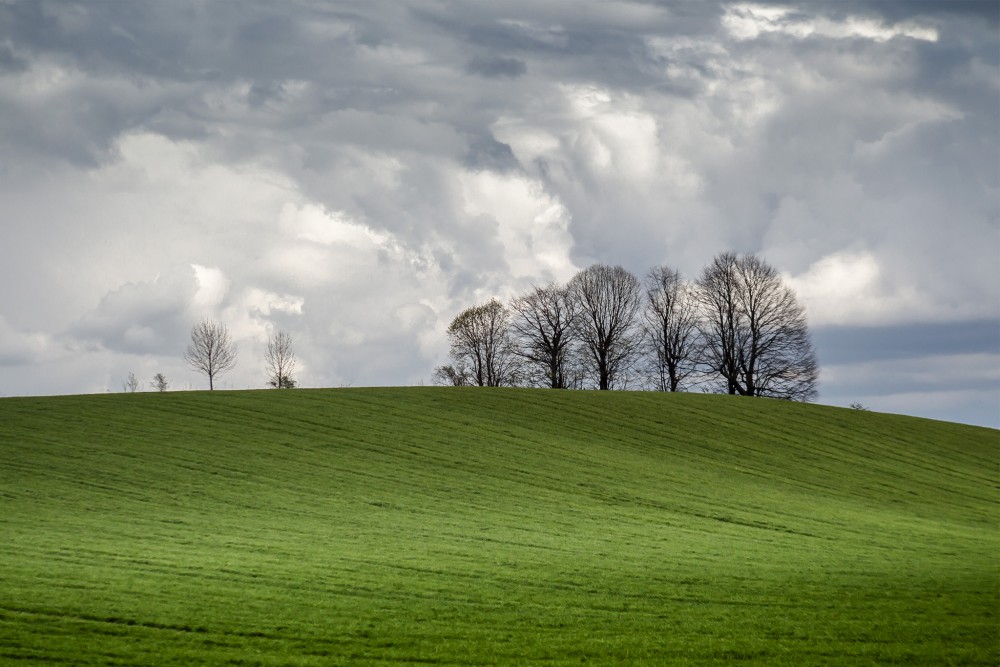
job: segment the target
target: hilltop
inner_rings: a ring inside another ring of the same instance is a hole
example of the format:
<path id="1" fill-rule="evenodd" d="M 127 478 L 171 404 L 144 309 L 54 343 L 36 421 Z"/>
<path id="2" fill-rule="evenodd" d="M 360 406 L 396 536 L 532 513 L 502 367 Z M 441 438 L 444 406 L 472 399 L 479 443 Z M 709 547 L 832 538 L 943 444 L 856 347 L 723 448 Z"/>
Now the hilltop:
<path id="1" fill-rule="evenodd" d="M 702 664 L 726 660 L 760 664 L 997 663 L 1000 592 L 1000 432 L 985 428 L 782 401 L 709 395 L 431 387 L 409 388 L 169 393 L 0 399 L 0 659 L 21 664 L 293 664 Z"/>

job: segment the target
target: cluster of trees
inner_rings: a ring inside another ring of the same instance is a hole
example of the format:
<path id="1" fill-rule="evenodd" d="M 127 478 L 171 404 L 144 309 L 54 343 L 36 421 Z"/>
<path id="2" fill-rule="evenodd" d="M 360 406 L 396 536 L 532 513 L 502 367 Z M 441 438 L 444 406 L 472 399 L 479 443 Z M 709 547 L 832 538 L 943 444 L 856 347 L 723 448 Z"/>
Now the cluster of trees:
<path id="1" fill-rule="evenodd" d="M 130 371 L 122 385 L 122 388 L 125 393 L 134 393 L 139 391 L 140 382 L 133 372 Z M 156 373 L 150 383 L 150 386 L 160 392 L 165 392 L 168 388 L 168 383 L 166 377 L 161 373 Z"/>
<path id="2" fill-rule="evenodd" d="M 238 356 L 238 346 L 232 341 L 227 326 L 206 318 L 193 326 L 191 334 L 191 340 L 186 349 L 184 358 L 192 368 L 208 377 L 210 390 L 214 389 L 214 379 L 235 367 Z M 284 332 L 276 332 L 270 336 L 266 347 L 264 360 L 268 386 L 279 389 L 295 388 L 296 384 L 293 375 L 296 364 L 296 357 L 293 349 L 291 336 Z"/>
<path id="3" fill-rule="evenodd" d="M 494 299 L 459 312 L 448 328 L 451 363 L 435 369 L 434 379 L 437 384 L 493 386 L 541 386 L 555 388 L 650 388 L 663 391 L 678 391 L 700 386 L 706 391 L 807 401 L 816 399 L 819 372 L 803 308 L 775 269 L 755 255 L 718 254 L 694 282 L 685 281 L 678 271 L 666 266 L 655 267 L 641 280 L 622 267 L 596 264 L 581 271 L 567 283 L 536 287 L 504 304 Z"/>
<path id="4" fill-rule="evenodd" d="M 184 359 L 194 369 L 208 378 L 210 391 L 214 389 L 215 380 L 235 367 L 238 357 L 238 348 L 225 325 L 214 320 L 204 319 L 192 326 L 191 339 L 185 350 Z M 264 363 L 268 386 L 279 389 L 295 388 L 298 384 L 293 376 L 297 364 L 291 336 L 284 332 L 277 332 L 270 336 L 265 350 Z M 167 378 L 161 373 L 156 373 L 150 386 L 161 392 L 168 390 Z M 130 372 L 123 385 L 124 392 L 136 392 L 140 385 L 134 373 Z"/>

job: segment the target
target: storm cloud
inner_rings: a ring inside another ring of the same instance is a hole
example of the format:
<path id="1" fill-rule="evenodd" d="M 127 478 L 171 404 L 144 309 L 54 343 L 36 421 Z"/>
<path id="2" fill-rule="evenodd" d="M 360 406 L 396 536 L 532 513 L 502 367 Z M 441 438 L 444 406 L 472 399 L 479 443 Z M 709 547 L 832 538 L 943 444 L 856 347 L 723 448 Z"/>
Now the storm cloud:
<path id="1" fill-rule="evenodd" d="M 201 316 L 227 321 L 241 347 L 240 364 L 222 382 L 232 388 L 263 387 L 262 348 L 271 331 L 293 334 L 304 386 L 419 384 L 446 358 L 444 330 L 455 313 L 474 302 L 568 277 L 593 262 L 620 264 L 639 274 L 665 262 L 692 278 L 721 250 L 760 253 L 786 276 L 807 308 L 823 370 L 819 401 L 1000 426 L 1000 72 L 996 2 L 504 2 L 131 2 L 0 1 L 0 194 L 4 234 L 0 254 L 0 395 L 117 390 L 129 370 L 144 379 L 162 371 L 178 390 L 204 384 L 180 359 L 191 324 Z"/>

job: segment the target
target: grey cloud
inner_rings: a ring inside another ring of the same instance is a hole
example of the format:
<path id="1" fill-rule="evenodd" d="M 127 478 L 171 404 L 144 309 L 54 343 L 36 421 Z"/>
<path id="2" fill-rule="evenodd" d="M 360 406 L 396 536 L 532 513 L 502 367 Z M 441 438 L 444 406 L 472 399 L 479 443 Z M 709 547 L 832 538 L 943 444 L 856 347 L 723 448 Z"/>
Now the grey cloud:
<path id="1" fill-rule="evenodd" d="M 191 325 L 191 305 L 197 287 L 191 267 L 179 267 L 152 283 L 133 283 L 125 285 L 105 295 L 97 307 L 67 332 L 70 337 L 99 344 L 102 349 L 133 354 L 167 354 L 176 353 Z"/>
<path id="2" fill-rule="evenodd" d="M 826 326 L 817 328 L 812 332 L 816 348 L 822 350 L 823 362 L 836 364 L 895 359 L 917 359 L 928 356 L 943 355 L 1000 354 L 1000 323 L 994 320 L 979 320 L 967 322 L 947 323 L 924 323 L 875 327 L 841 326 Z"/>
<path id="3" fill-rule="evenodd" d="M 517 169 L 520 165 L 509 145 L 498 141 L 491 135 L 474 137 L 470 142 L 468 150 L 464 159 L 464 164 L 468 167 L 475 170 L 489 169 L 495 171 L 504 172 Z"/>
<path id="4" fill-rule="evenodd" d="M 527 68 L 524 62 L 515 58 L 509 58 L 497 56 L 475 56 L 467 64 L 466 71 L 472 74 L 477 74 L 489 78 L 503 77 L 514 78 L 525 74 Z"/>

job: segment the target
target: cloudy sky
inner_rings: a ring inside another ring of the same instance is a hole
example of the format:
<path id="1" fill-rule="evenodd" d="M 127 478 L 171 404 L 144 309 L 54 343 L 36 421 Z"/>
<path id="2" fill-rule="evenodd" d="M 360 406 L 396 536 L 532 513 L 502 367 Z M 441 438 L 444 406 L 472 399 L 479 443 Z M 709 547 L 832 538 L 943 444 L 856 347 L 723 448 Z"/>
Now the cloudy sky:
<path id="1" fill-rule="evenodd" d="M 754 3 L 584 0 L 144 1 L 0 0 L 0 396 L 118 391 L 130 370 L 145 384 L 160 371 L 175 389 L 200 389 L 208 384 L 181 360 L 192 324 L 203 316 L 225 321 L 240 344 L 240 363 L 219 385 L 239 389 L 264 386 L 263 348 L 270 331 L 285 330 L 294 337 L 302 386 L 410 385 L 430 382 L 432 369 L 448 360 L 444 329 L 458 310 L 493 296 L 504 298 L 546 281 L 564 281 L 593 262 L 619 264 L 638 274 L 665 263 L 693 278 L 719 251 L 757 252 L 784 274 L 806 307 L 822 371 L 820 402 L 1000 426 L 1000 12 L 998 3 L 918 0 Z"/>

